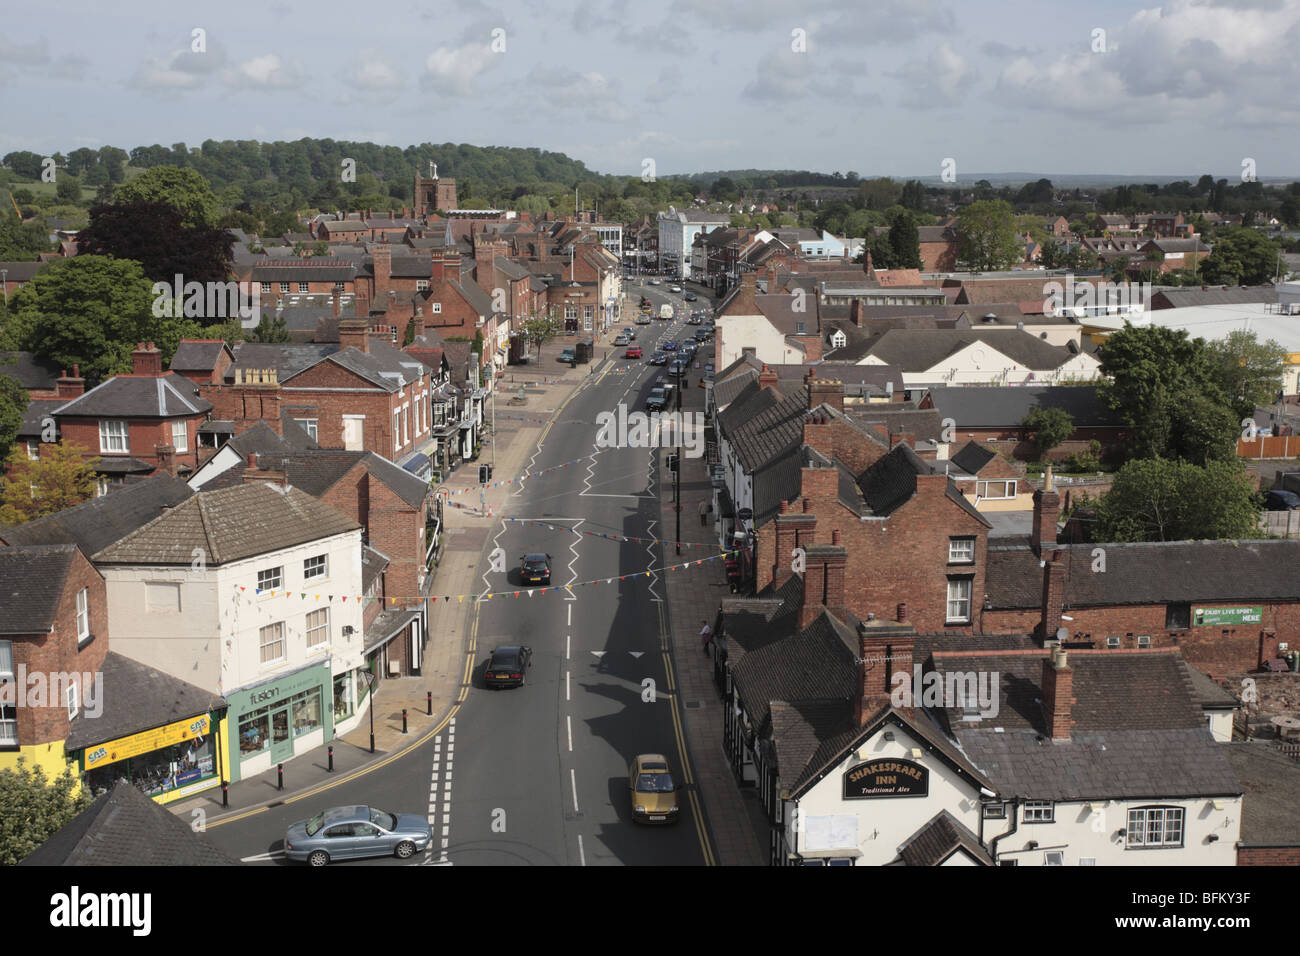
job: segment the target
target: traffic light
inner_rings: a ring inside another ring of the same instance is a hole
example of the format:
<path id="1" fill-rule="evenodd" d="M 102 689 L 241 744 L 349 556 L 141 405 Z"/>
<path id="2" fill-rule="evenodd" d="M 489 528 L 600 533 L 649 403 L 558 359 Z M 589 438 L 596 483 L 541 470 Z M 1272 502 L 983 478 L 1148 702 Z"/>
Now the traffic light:
<path id="1" fill-rule="evenodd" d="M 493 464 L 488 462 L 485 466 L 487 470 L 487 480 L 491 481 L 493 477 Z"/>
<path id="2" fill-rule="evenodd" d="M 482 485 L 488 482 L 490 474 L 488 465 L 484 464 L 480 464 L 479 473 L 479 480 Z"/>
<path id="3" fill-rule="evenodd" d="M 667 459 L 670 472 L 677 472 L 679 468 L 679 456 L 676 454 L 670 454 Z"/>

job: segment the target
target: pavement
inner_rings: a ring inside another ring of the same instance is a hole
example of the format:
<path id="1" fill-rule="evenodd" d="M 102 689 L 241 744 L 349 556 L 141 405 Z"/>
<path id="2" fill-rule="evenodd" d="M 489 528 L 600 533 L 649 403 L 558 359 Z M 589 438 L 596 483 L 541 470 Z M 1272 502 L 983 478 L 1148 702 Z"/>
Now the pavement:
<path id="1" fill-rule="evenodd" d="M 184 818 L 199 809 L 212 821 L 284 801 L 396 758 L 440 731 L 468 690 L 467 651 L 473 601 L 434 601 L 428 615 L 429 636 L 421 676 L 386 679 L 376 693 L 372 707 L 355 730 L 284 764 L 283 789 L 276 769 L 228 784 L 226 808 L 220 787 L 167 806 Z M 448 500 L 467 507 L 444 507 L 443 556 L 435 570 L 430 595 L 466 595 L 480 592 L 479 567 L 495 519 L 479 513 L 478 463 L 492 461 L 495 446 L 494 481 L 487 491 L 488 514 L 496 514 L 515 485 L 505 485 L 505 479 L 519 477 L 554 414 L 584 385 L 599 376 L 612 334 L 597 337 L 597 361 L 572 368 L 557 361 L 559 350 L 579 336 L 561 336 L 545 345 L 538 365 L 507 366 L 498 384 L 495 435 L 485 435 L 479 462 L 464 462 L 436 490 L 452 493 Z M 508 404 L 522 385 L 527 397 L 523 406 Z"/>
<path id="2" fill-rule="evenodd" d="M 712 655 L 703 653 L 700 631 L 706 620 L 713 627 L 721 599 L 730 595 L 723 561 L 711 561 L 689 573 L 665 576 L 669 622 L 680 698 L 684 701 L 685 731 L 702 800 L 708 810 L 718 863 L 725 866 L 767 866 L 770 827 L 755 788 L 740 789 L 723 748 L 723 706 L 721 693 L 715 681 Z M 661 490 L 662 536 L 686 543 L 717 543 L 716 508 L 701 527 L 698 511 L 700 500 L 713 501 L 706 457 L 682 459 L 681 468 L 681 537 L 676 537 L 672 482 L 665 480 Z M 683 411 L 704 411 L 705 389 L 699 387 L 700 371 L 692 369 L 689 388 L 683 392 Z M 676 558 L 665 542 L 665 560 L 670 563 Z M 714 351 L 710 345 L 700 351 L 711 357 Z M 698 549 L 683 548 L 683 554 L 697 553 Z"/>

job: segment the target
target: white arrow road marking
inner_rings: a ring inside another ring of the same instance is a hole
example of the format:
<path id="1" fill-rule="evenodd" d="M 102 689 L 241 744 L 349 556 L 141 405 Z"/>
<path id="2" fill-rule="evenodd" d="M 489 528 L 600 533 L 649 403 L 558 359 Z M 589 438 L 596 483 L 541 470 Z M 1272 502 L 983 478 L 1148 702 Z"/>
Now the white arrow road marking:
<path id="1" fill-rule="evenodd" d="M 644 652 L 637 651 L 628 652 L 635 658 L 638 658 L 644 654 Z"/>
<path id="2" fill-rule="evenodd" d="M 604 656 L 605 651 L 591 651 L 591 653 L 599 658 Z"/>
<path id="3" fill-rule="evenodd" d="M 247 863 L 254 862 L 262 862 L 285 857 L 285 851 L 279 850 L 247 857 L 241 858 L 241 862 Z"/>

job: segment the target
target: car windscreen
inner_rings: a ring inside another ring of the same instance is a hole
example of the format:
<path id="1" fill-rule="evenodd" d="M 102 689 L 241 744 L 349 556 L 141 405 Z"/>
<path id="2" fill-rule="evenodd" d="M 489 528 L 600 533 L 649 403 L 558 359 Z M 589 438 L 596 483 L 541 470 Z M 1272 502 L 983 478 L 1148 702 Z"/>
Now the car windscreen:
<path id="1" fill-rule="evenodd" d="M 659 772 L 657 773 L 642 773 L 637 776 L 636 791 L 642 793 L 666 793 L 675 791 L 672 779 L 668 773 Z"/>
<path id="2" fill-rule="evenodd" d="M 370 812 L 370 821 L 381 828 L 390 832 L 396 829 L 397 821 L 396 815 L 383 811 L 372 808 Z"/>
<path id="3" fill-rule="evenodd" d="M 542 558 L 530 558 L 525 561 L 525 569 L 532 571 L 538 571 L 546 569 L 546 560 Z"/>
<path id="4" fill-rule="evenodd" d="M 517 666 L 517 655 L 513 652 L 500 652 L 493 655 L 491 662 L 490 667 L 494 669 L 512 669 Z"/>
<path id="5" fill-rule="evenodd" d="M 305 832 L 310 836 L 315 835 L 323 827 L 324 821 L 324 813 L 322 812 L 312 817 L 306 821 L 305 828 Z"/>

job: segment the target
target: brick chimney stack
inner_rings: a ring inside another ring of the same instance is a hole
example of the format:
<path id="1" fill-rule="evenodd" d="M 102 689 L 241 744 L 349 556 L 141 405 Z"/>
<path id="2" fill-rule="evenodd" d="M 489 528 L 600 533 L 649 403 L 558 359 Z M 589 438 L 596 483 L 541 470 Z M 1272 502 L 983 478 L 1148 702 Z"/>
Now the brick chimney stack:
<path id="1" fill-rule="evenodd" d="M 288 485 L 286 472 L 279 469 L 262 469 L 259 465 L 259 456 L 255 453 L 248 453 L 246 467 L 242 479 L 243 483 L 260 482 L 284 486 Z"/>
<path id="2" fill-rule="evenodd" d="M 148 343 L 139 343 L 132 353 L 133 367 L 133 375 L 144 377 L 161 377 L 163 373 L 161 365 L 161 354 L 152 341 Z"/>
<path id="3" fill-rule="evenodd" d="M 828 416 L 823 412 L 810 412 L 805 418 L 802 431 L 802 438 L 803 444 L 807 445 L 826 457 L 831 458 L 834 452 L 834 440 L 833 427 Z"/>
<path id="4" fill-rule="evenodd" d="M 1047 728 L 1053 740 L 1070 740 L 1071 706 L 1074 701 L 1072 684 L 1073 672 L 1068 664 L 1066 651 L 1057 646 L 1043 663 L 1042 676 L 1042 707 Z"/>
<path id="5" fill-rule="evenodd" d="M 850 320 L 854 326 L 861 328 L 863 325 L 863 301 L 859 298 L 854 298 L 850 310 Z"/>
<path id="6" fill-rule="evenodd" d="M 804 598 L 799 617 L 799 629 L 807 627 L 825 610 L 842 619 L 846 616 L 845 599 L 845 572 L 847 552 L 843 545 L 837 542 L 830 545 L 812 544 L 805 546 L 806 568 L 804 575 Z"/>
<path id="7" fill-rule="evenodd" d="M 1060 511 L 1060 498 L 1053 485 L 1052 465 L 1048 464 L 1045 475 L 1043 488 L 1033 494 L 1033 518 L 1031 543 L 1035 551 L 1041 558 L 1045 549 L 1049 550 L 1057 544 L 1057 523 Z"/>
<path id="8" fill-rule="evenodd" d="M 816 515 L 811 513 L 809 500 L 804 499 L 802 513 L 790 513 L 787 501 L 782 501 L 781 505 L 782 511 L 774 518 L 775 536 L 775 552 L 773 561 L 772 578 L 774 586 L 779 587 L 793 576 L 794 549 L 801 547 L 805 547 L 814 542 L 817 522 Z"/>
<path id="9" fill-rule="evenodd" d="M 909 624 L 871 624 L 863 622 L 858 625 L 858 686 L 855 698 L 855 717 L 859 726 L 890 702 L 893 674 L 903 673 L 909 676 L 909 685 L 912 672 L 915 631 Z"/>
<path id="10" fill-rule="evenodd" d="M 85 393 L 85 380 L 79 375 L 79 365 L 73 364 L 73 374 L 69 376 L 65 369 L 56 384 L 57 397 L 61 399 L 71 399 Z"/>
<path id="11" fill-rule="evenodd" d="M 341 314 L 341 294 L 336 288 L 332 293 L 332 310 L 334 318 L 339 318 Z"/>
<path id="12" fill-rule="evenodd" d="M 155 446 L 155 455 L 157 459 L 157 471 L 172 475 L 176 475 L 175 449 L 173 445 L 169 443 L 161 444 Z"/>
<path id="13" fill-rule="evenodd" d="M 374 291 L 376 299 L 391 289 L 391 265 L 392 251 L 391 246 L 383 243 L 373 245 L 372 252 L 374 279 Z"/>
<path id="14" fill-rule="evenodd" d="M 1042 593 L 1040 629 L 1040 640 L 1045 641 L 1054 640 L 1057 632 L 1061 626 L 1065 596 L 1065 566 L 1062 550 L 1058 549 L 1053 551 L 1044 566 Z"/>
<path id="15" fill-rule="evenodd" d="M 760 389 L 777 386 L 778 377 L 775 371 L 770 369 L 765 362 L 758 378 L 758 382 Z"/>
<path id="16" fill-rule="evenodd" d="M 890 434 L 889 443 L 891 449 L 900 444 L 906 444 L 915 451 L 915 434 L 907 432 L 896 432 Z"/>
<path id="17" fill-rule="evenodd" d="M 369 352 L 368 320 L 358 318 L 345 320 L 339 323 L 339 340 L 341 350 L 351 347 L 368 354 Z"/>
<path id="18" fill-rule="evenodd" d="M 806 386 L 808 390 L 808 409 L 814 409 L 823 403 L 842 412 L 844 407 L 844 386 L 841 381 L 826 379 L 817 379 L 814 367 L 809 367 L 804 380 Z"/>

